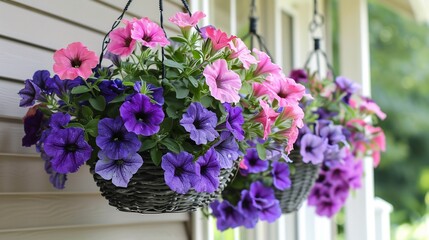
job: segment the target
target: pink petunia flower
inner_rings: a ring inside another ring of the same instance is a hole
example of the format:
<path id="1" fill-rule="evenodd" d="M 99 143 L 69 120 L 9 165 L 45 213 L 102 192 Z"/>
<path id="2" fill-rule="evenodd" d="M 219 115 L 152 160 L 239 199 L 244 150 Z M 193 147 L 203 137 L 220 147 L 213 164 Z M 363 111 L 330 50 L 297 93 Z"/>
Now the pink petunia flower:
<path id="1" fill-rule="evenodd" d="M 293 119 L 293 123 L 294 123 L 296 127 L 301 128 L 304 126 L 303 117 L 304 119 L 304 113 L 302 108 L 297 104 L 292 104 L 290 105 L 284 106 L 283 110 L 281 114 L 281 118 L 286 120 L 287 119 Z"/>
<path id="2" fill-rule="evenodd" d="M 120 56 L 125 57 L 129 56 L 134 50 L 136 44 L 136 40 L 131 37 L 131 33 L 133 24 L 133 22 L 130 22 L 126 21 L 126 26 L 122 28 L 118 28 L 114 30 L 109 34 L 110 42 L 108 46 L 108 51 Z"/>
<path id="3" fill-rule="evenodd" d="M 206 66 L 203 73 L 206 79 L 206 83 L 209 87 L 212 96 L 216 99 L 222 102 L 232 103 L 232 102 L 236 103 L 241 99 L 238 93 L 242 85 L 241 80 L 238 74 L 233 71 L 228 69 L 227 62 L 223 59 L 218 59 L 210 65 Z"/>
<path id="4" fill-rule="evenodd" d="M 279 103 L 279 106 L 283 107 L 288 105 L 295 104 L 301 100 L 305 93 L 305 87 L 300 84 L 295 82 L 293 79 L 285 77 L 284 75 L 274 75 L 270 74 L 266 79 L 268 89 L 272 92 L 271 97 L 277 99 Z"/>
<path id="5" fill-rule="evenodd" d="M 254 96 L 258 97 L 265 96 L 269 96 L 269 94 L 272 94 L 271 91 L 268 90 L 267 86 L 263 83 L 258 83 L 256 82 L 252 84 L 253 94 Z"/>
<path id="6" fill-rule="evenodd" d="M 259 102 L 262 108 L 262 110 L 254 119 L 254 121 L 259 122 L 263 125 L 264 129 L 264 134 L 263 139 L 266 140 L 268 136 L 271 132 L 271 128 L 273 124 L 276 120 L 279 114 L 280 113 L 275 112 L 265 101 L 261 100 L 259 100 Z"/>
<path id="7" fill-rule="evenodd" d="M 257 50 L 259 49 L 254 48 L 253 51 L 254 52 L 257 54 L 258 58 L 259 61 L 256 69 L 254 73 L 255 76 L 258 76 L 264 74 L 268 74 L 270 73 L 274 75 L 278 75 L 281 74 L 281 67 L 276 64 L 272 63 L 272 62 L 269 56 L 264 52 Z"/>
<path id="8" fill-rule="evenodd" d="M 229 48 L 230 48 L 232 52 L 229 56 L 230 59 L 233 59 L 237 58 L 242 62 L 243 66 L 245 69 L 249 69 L 250 65 L 255 64 L 258 62 L 255 57 L 251 54 L 251 52 L 240 38 L 235 38 L 229 42 Z"/>
<path id="9" fill-rule="evenodd" d="M 155 48 L 158 44 L 163 47 L 169 44 L 169 42 L 166 37 L 164 32 L 160 26 L 146 18 L 141 19 L 133 22 L 131 33 L 131 37 L 141 43 L 144 47 Z"/>
<path id="10" fill-rule="evenodd" d="M 363 111 L 376 114 L 381 120 L 384 120 L 386 117 L 386 115 L 380 108 L 373 100 L 368 98 L 364 98 L 360 106 L 360 110 Z"/>
<path id="11" fill-rule="evenodd" d="M 196 11 L 191 17 L 188 13 L 179 12 L 177 13 L 173 16 L 169 18 L 169 21 L 177 25 L 178 27 L 183 28 L 188 28 L 195 27 L 202 18 L 207 17 L 205 16 L 207 15 L 200 11 Z"/>
<path id="12" fill-rule="evenodd" d="M 59 76 L 62 81 L 68 79 L 72 80 L 79 76 L 86 79 L 92 74 L 92 70 L 98 63 L 98 58 L 94 51 L 89 51 L 87 47 L 80 42 L 75 42 L 68 45 L 67 48 L 63 48 L 55 52 L 53 57 L 55 62 L 53 69 L 55 73 Z"/>
<path id="13" fill-rule="evenodd" d="M 224 32 L 218 29 L 216 29 L 213 27 L 209 27 L 207 28 L 206 29 L 206 33 L 207 37 L 211 40 L 212 44 L 213 50 L 217 51 L 227 46 L 228 46 L 229 42 L 234 39 L 236 38 L 236 36 L 232 36 L 228 38 L 227 34 Z"/>

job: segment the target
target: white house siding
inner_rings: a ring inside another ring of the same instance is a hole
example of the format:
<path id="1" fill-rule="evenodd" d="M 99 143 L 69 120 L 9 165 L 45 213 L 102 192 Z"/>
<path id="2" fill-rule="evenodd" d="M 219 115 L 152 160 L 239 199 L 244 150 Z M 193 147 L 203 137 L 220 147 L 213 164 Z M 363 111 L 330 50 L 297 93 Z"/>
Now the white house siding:
<path id="1" fill-rule="evenodd" d="M 65 190 L 55 190 L 49 183 L 48 176 L 44 171 L 44 163 L 32 148 L 21 147 L 21 139 L 23 135 L 22 117 L 27 110 L 18 107 L 19 99 L 17 92 L 23 87 L 24 80 L 31 77 L 36 70 L 45 69 L 52 71 L 52 55 L 56 49 L 62 48 L 75 41 L 81 41 L 92 50 L 100 52 L 102 39 L 120 13 L 127 0 L 37 0 L 0 0 L 0 239 L 29 239 L 33 240 L 42 239 L 101 239 L 105 240 L 114 239 L 188 239 L 189 214 L 142 215 L 120 212 L 109 206 L 106 200 L 100 195 L 87 167 L 83 167 L 77 174 L 70 174 Z M 135 0 L 131 5 L 125 18 L 147 16 L 155 20 L 159 19 L 157 1 L 149 1 Z M 164 1 L 165 19 L 181 9 L 180 1 Z M 167 32 L 170 34 L 177 30 L 166 21 Z"/>

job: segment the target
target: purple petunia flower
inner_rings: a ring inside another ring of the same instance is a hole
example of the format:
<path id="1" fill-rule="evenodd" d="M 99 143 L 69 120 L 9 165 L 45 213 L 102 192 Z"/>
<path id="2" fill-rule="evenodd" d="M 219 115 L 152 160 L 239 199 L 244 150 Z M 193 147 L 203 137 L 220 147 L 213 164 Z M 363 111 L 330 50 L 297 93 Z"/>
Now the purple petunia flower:
<path id="1" fill-rule="evenodd" d="M 348 186 L 350 185 L 345 182 L 337 182 L 337 183 L 333 185 L 330 189 L 331 193 L 330 191 L 331 198 L 338 198 L 343 202 L 345 202 L 348 196 L 350 187 Z"/>
<path id="2" fill-rule="evenodd" d="M 32 81 L 41 89 L 43 93 L 50 94 L 53 92 L 50 89 L 48 84 L 51 78 L 50 77 L 50 72 L 47 70 L 38 70 L 33 74 L 33 78 Z"/>
<path id="3" fill-rule="evenodd" d="M 51 116 L 49 125 L 52 129 L 53 130 L 62 129 L 70 122 L 71 116 L 67 113 L 57 112 Z"/>
<path id="4" fill-rule="evenodd" d="M 295 69 L 290 72 L 289 77 L 295 80 L 295 82 L 300 83 L 307 83 L 308 81 L 308 77 L 306 71 L 303 69 Z"/>
<path id="5" fill-rule="evenodd" d="M 340 199 L 321 197 L 321 199 L 319 199 L 317 204 L 316 207 L 316 213 L 320 216 L 332 217 L 333 215 L 339 211 L 343 204 L 342 203 Z"/>
<path id="6" fill-rule="evenodd" d="M 339 125 L 335 125 L 330 122 L 331 123 L 322 127 L 318 128 L 318 133 L 320 137 L 329 139 L 328 140 L 328 144 L 331 145 L 335 145 L 346 140 L 344 135 L 342 131 L 343 127 Z M 321 121 L 319 120 L 316 125 Z"/>
<path id="7" fill-rule="evenodd" d="M 335 79 L 335 83 L 338 88 L 344 92 L 349 93 L 347 94 L 352 94 L 358 91 L 360 87 L 358 84 L 345 77 L 341 76 L 339 76 Z"/>
<path id="8" fill-rule="evenodd" d="M 326 109 L 322 107 L 320 107 L 314 112 L 319 115 L 319 120 L 326 120 L 331 119 L 339 114 L 337 113 L 339 112 L 333 112 Z"/>
<path id="9" fill-rule="evenodd" d="M 242 109 L 239 107 L 232 107 L 230 103 L 223 103 L 223 107 L 224 106 L 227 113 L 227 117 L 225 123 L 221 124 L 218 128 L 225 128 L 231 132 L 237 140 L 241 141 L 244 140 L 244 131 L 242 127 L 242 126 L 244 122 L 244 118 L 242 114 Z"/>
<path id="10" fill-rule="evenodd" d="M 290 188 L 291 186 L 290 173 L 288 164 L 283 162 L 273 162 L 272 164 L 272 168 L 271 172 L 273 179 L 273 184 L 276 188 L 280 190 L 284 190 Z"/>
<path id="11" fill-rule="evenodd" d="M 258 181 L 251 183 L 249 192 L 252 199 L 253 206 L 260 210 L 270 206 L 273 205 L 273 204 L 276 199 L 275 200 L 274 190 L 271 188 L 265 186 L 262 182 Z"/>
<path id="12" fill-rule="evenodd" d="M 47 87 L 47 91 L 52 92 L 54 92 L 57 96 L 61 96 L 68 91 L 77 86 L 83 85 L 85 84 L 84 80 L 80 77 L 78 77 L 73 80 L 61 80 L 57 74 L 53 78 L 49 78 L 46 83 Z"/>
<path id="13" fill-rule="evenodd" d="M 147 84 L 147 87 L 151 94 L 153 100 L 160 105 L 163 105 L 164 103 L 163 88 L 161 87 L 157 87 L 152 84 Z M 134 91 L 137 93 L 141 93 L 142 82 L 138 81 L 134 83 Z"/>
<path id="14" fill-rule="evenodd" d="M 345 157 L 345 153 L 344 148 L 342 148 L 340 149 L 339 145 L 335 144 L 337 145 L 328 145 L 323 155 L 324 155 L 324 164 L 328 166 L 336 165 L 338 163 Z"/>
<path id="15" fill-rule="evenodd" d="M 220 139 L 214 146 L 214 148 L 218 155 L 218 159 L 220 163 L 221 168 L 230 168 L 233 166 L 233 162 L 238 158 L 240 154 L 239 147 L 232 134 L 228 132 L 225 131 L 220 133 Z"/>
<path id="16" fill-rule="evenodd" d="M 125 91 L 125 87 L 120 79 L 116 79 L 112 80 L 104 80 L 100 82 L 99 87 L 101 91 L 102 97 L 103 95 L 107 103 L 111 101 L 119 95 Z"/>
<path id="17" fill-rule="evenodd" d="M 106 156 L 103 152 L 99 152 L 98 155 L 99 159 L 96 163 L 95 168 L 95 172 L 103 178 L 107 180 L 111 180 L 114 185 L 118 187 L 127 187 L 129 182 L 132 177 L 138 170 L 143 164 L 143 160 L 141 156 L 137 153 L 131 153 L 124 158 L 116 159 L 112 159 Z"/>
<path id="18" fill-rule="evenodd" d="M 248 190 L 242 190 L 241 193 L 241 198 L 237 205 L 237 207 L 240 213 L 244 216 L 244 220 L 243 225 L 247 228 L 253 228 L 256 224 L 258 220 L 259 211 L 253 204 L 253 200 Z"/>
<path id="19" fill-rule="evenodd" d="M 21 98 L 19 106 L 22 107 L 27 107 L 32 106 L 34 105 L 36 100 L 43 100 L 43 98 L 41 94 L 41 90 L 32 80 L 26 79 L 24 88 L 19 91 L 18 94 L 19 94 Z"/>
<path id="20" fill-rule="evenodd" d="M 229 228 L 234 228 L 239 226 L 243 224 L 244 218 L 244 216 L 239 212 L 237 208 L 232 205 L 226 200 L 222 201 L 219 205 L 218 203 L 217 209 L 219 216 L 217 219 L 217 228 L 221 231 L 223 231 Z"/>
<path id="21" fill-rule="evenodd" d="M 276 199 L 275 199 L 272 204 L 261 209 L 260 209 L 259 213 L 259 217 L 261 220 L 265 220 L 271 223 L 273 222 L 281 216 L 282 212 L 281 210 L 279 201 Z"/>
<path id="22" fill-rule="evenodd" d="M 39 141 L 41 134 L 41 128 L 43 124 L 43 113 L 38 108 L 33 115 L 29 115 L 24 118 L 24 131 L 25 135 L 22 139 L 22 146 L 29 147 L 34 144 L 35 144 Z"/>
<path id="23" fill-rule="evenodd" d="M 219 135 L 215 129 L 217 122 L 217 118 L 215 113 L 206 109 L 201 103 L 197 102 L 192 102 L 189 106 L 187 110 L 183 115 L 181 121 L 180 119 L 180 124 L 184 127 L 187 132 L 190 132 L 190 138 L 198 145 L 202 144 L 206 144 L 216 139 Z"/>
<path id="24" fill-rule="evenodd" d="M 46 139 L 44 145 L 44 149 L 47 155 L 52 158 L 51 162 L 53 170 L 59 173 L 65 173 L 76 172 L 80 166 L 84 164 L 91 156 L 92 148 L 84 139 L 84 133 L 83 129 L 77 128 L 67 128 L 52 131 Z"/>
<path id="25" fill-rule="evenodd" d="M 135 133 L 127 131 L 121 118 L 118 117 L 114 119 L 110 118 L 105 118 L 100 120 L 98 124 L 98 135 L 96 138 L 96 143 L 107 157 L 111 159 L 122 159 L 128 156 L 128 155 L 136 153 L 141 147 L 141 143 Z"/>
<path id="26" fill-rule="evenodd" d="M 211 193 L 215 192 L 219 185 L 220 166 L 217 155 L 213 148 L 210 148 L 203 156 L 199 157 L 197 161 L 195 166 L 197 175 L 200 175 L 199 180 L 192 183 L 194 188 L 197 192 L 204 192 Z"/>
<path id="27" fill-rule="evenodd" d="M 257 150 L 254 148 L 248 148 L 246 154 L 244 157 L 244 164 L 248 167 L 247 170 L 250 173 L 257 173 L 262 172 L 268 169 L 269 165 L 269 163 L 267 160 L 263 160 L 259 158 Z"/>
<path id="28" fill-rule="evenodd" d="M 169 152 L 162 157 L 161 167 L 164 171 L 164 178 L 167 185 L 174 191 L 178 193 L 184 194 L 188 192 L 191 187 L 191 183 L 198 181 L 199 177 L 196 172 L 195 165 L 193 161 L 193 155 L 187 152 L 181 152 L 177 154 Z"/>
<path id="29" fill-rule="evenodd" d="M 120 67 L 121 63 L 121 59 L 119 55 L 113 54 L 112 52 L 108 51 L 107 50 L 103 57 L 104 58 L 110 60 L 116 67 Z"/>
<path id="30" fill-rule="evenodd" d="M 55 172 L 52 168 L 51 159 L 51 157 L 47 156 L 45 152 L 42 151 L 41 154 L 42 159 L 45 160 L 45 169 L 46 173 L 50 175 L 49 179 L 51 183 L 55 188 L 60 189 L 64 189 L 65 185 L 65 183 L 67 180 L 67 176 L 68 175 Z"/>
<path id="31" fill-rule="evenodd" d="M 312 162 L 310 163 L 314 164 L 318 164 L 322 162 L 324 158 L 323 154 L 327 147 L 327 139 L 323 139 L 315 135 L 311 134 L 307 134 L 302 137 L 300 144 L 300 153 L 303 159 L 301 160 L 306 163 Z"/>
<path id="32" fill-rule="evenodd" d="M 150 102 L 150 98 L 145 95 L 139 93 L 136 94 L 130 99 L 122 104 L 120 108 L 120 115 L 124 121 L 125 128 L 130 132 L 133 132 L 139 135 L 150 136 L 158 132 L 160 128 L 160 125 L 164 119 L 164 113 L 161 106 Z"/>

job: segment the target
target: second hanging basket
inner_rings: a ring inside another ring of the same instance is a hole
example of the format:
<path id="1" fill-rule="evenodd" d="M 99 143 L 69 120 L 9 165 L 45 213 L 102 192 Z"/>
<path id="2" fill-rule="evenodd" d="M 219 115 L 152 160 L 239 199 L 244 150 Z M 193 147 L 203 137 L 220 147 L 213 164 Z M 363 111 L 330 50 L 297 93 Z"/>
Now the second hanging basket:
<path id="1" fill-rule="evenodd" d="M 283 213 L 291 213 L 297 211 L 301 206 L 304 201 L 307 197 L 318 176 L 320 165 L 314 165 L 310 163 L 306 163 L 302 162 L 302 157 L 297 150 L 294 150 L 289 156 L 293 162 L 293 165 L 295 169 L 294 173 L 290 177 L 292 183 L 291 188 L 283 191 L 276 190 L 275 194 L 277 199 L 280 201 L 280 205 Z"/>

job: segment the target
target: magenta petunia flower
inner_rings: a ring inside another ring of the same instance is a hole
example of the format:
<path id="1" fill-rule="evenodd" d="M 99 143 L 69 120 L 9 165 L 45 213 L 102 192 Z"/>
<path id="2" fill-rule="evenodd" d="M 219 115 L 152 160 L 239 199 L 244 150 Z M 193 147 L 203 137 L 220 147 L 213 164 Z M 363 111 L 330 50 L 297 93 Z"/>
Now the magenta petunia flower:
<path id="1" fill-rule="evenodd" d="M 230 103 L 232 102 L 236 103 L 240 100 L 239 91 L 242 85 L 241 80 L 239 75 L 233 71 L 228 69 L 227 62 L 223 59 L 218 59 L 210 65 L 206 66 L 203 73 L 206 79 L 206 82 L 209 87 L 210 92 L 213 97 L 223 103 L 226 102 Z"/>
<path id="2" fill-rule="evenodd" d="M 253 51 L 254 52 L 257 54 L 258 58 L 259 61 L 256 69 L 255 70 L 254 75 L 256 76 L 264 74 L 268 74 L 270 73 L 276 75 L 282 74 L 281 73 L 281 68 L 279 65 L 272 63 L 272 62 L 269 56 L 264 52 L 257 50 L 259 49 L 254 48 Z"/>
<path id="3" fill-rule="evenodd" d="M 95 168 L 95 172 L 100 175 L 103 179 L 112 180 L 113 185 L 120 187 L 127 187 L 129 182 L 132 177 L 138 170 L 143 164 L 143 160 L 141 156 L 137 153 L 131 153 L 124 158 L 116 159 L 111 159 L 106 156 L 103 152 L 99 152 L 98 155 L 99 159 L 96 163 Z"/>
<path id="4" fill-rule="evenodd" d="M 109 34 L 110 42 L 108 45 L 108 51 L 114 54 L 124 57 L 128 56 L 134 51 L 136 44 L 136 40 L 131 37 L 131 33 L 133 24 L 134 23 L 126 21 L 126 26 L 122 28 L 118 28 L 114 30 Z"/>
<path id="5" fill-rule="evenodd" d="M 274 98 L 278 100 L 280 106 L 282 107 L 293 104 L 297 104 L 301 100 L 305 93 L 305 88 L 303 85 L 296 83 L 293 79 L 285 77 L 284 75 L 274 75 L 270 74 L 266 79 L 267 83 L 266 87 L 267 86 L 272 93 L 270 96 L 272 101 Z"/>
<path id="6" fill-rule="evenodd" d="M 164 113 L 161 106 L 157 104 L 151 102 L 149 97 L 143 94 L 138 93 L 133 95 L 129 100 L 124 102 L 121 106 L 119 110 L 124 123 L 125 128 L 130 132 L 133 132 L 139 135 L 150 136 L 158 132 L 160 128 L 160 124 L 163 122 L 165 114 Z"/>
<path id="7" fill-rule="evenodd" d="M 262 108 L 262 110 L 254 119 L 254 121 L 259 122 L 263 125 L 264 130 L 264 134 L 263 139 L 266 140 L 271 132 L 271 128 L 273 124 L 276 120 L 279 114 L 275 111 L 264 101 L 260 99 L 259 102 Z"/>
<path id="8" fill-rule="evenodd" d="M 240 38 L 235 38 L 229 42 L 229 46 L 232 52 L 229 56 L 230 59 L 233 59 L 237 58 L 242 62 L 243 66 L 245 69 L 249 69 L 250 65 L 258 63 L 258 62 L 255 57 L 251 54 L 251 52 Z"/>
<path id="9" fill-rule="evenodd" d="M 178 27 L 183 28 L 188 28 L 195 27 L 198 23 L 199 21 L 207 15 L 200 11 L 196 11 L 191 17 L 188 13 L 179 12 L 177 13 L 173 16 L 169 18 L 169 21 L 177 25 Z"/>
<path id="10" fill-rule="evenodd" d="M 234 36 L 232 36 L 228 38 L 227 34 L 219 29 L 215 29 L 214 27 L 210 27 L 206 28 L 206 33 L 207 37 L 211 40 L 212 44 L 213 50 L 217 51 L 227 46 L 231 40 L 237 38 Z"/>
<path id="11" fill-rule="evenodd" d="M 146 18 L 142 18 L 142 19 L 134 21 L 132 26 L 133 28 L 131 31 L 131 37 L 141 43 L 144 47 L 154 48 L 158 45 L 165 46 L 169 44 L 169 42 L 166 37 L 164 32 L 160 26 Z"/>
<path id="12" fill-rule="evenodd" d="M 63 48 L 55 52 L 53 57 L 55 62 L 53 69 L 56 74 L 63 80 L 69 79 L 72 80 L 79 76 L 85 79 L 92 75 L 92 68 L 96 67 L 98 63 L 98 58 L 94 51 L 89 51 L 87 47 L 80 42 L 75 42 L 68 45 L 65 49 Z"/>

